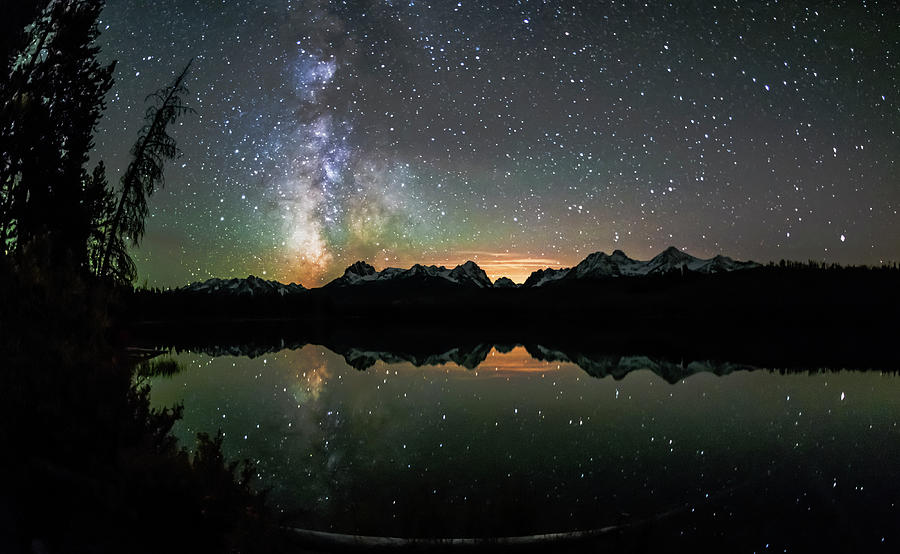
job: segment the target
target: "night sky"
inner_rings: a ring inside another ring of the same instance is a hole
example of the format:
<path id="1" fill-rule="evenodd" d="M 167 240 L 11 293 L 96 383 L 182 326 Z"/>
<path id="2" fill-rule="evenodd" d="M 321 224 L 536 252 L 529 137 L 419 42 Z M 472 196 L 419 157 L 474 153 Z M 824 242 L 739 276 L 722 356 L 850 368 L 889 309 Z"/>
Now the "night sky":
<path id="1" fill-rule="evenodd" d="M 572 266 L 591 252 L 621 249 L 634 258 L 648 259 L 671 244 L 701 258 L 719 253 L 763 262 L 782 258 L 872 264 L 900 259 L 900 9 L 892 2 L 803 3 L 799 2 L 497 2 L 155 1 L 108 0 L 100 26 L 103 57 L 118 60 L 115 83 L 97 139 L 97 157 L 105 160 L 115 182 L 123 171 L 145 110 L 144 96 L 169 82 L 193 56 L 187 103 L 197 110 L 171 129 L 184 155 L 166 168 L 166 188 L 151 198 L 152 215 L 143 244 L 136 251 L 140 282 L 173 287 L 211 277 L 243 277 L 249 274 L 315 287 L 339 275 L 348 264 L 363 258 L 379 268 L 429 262 L 451 266 L 473 258 L 494 278 L 506 274 L 521 282 L 534 268 Z"/>

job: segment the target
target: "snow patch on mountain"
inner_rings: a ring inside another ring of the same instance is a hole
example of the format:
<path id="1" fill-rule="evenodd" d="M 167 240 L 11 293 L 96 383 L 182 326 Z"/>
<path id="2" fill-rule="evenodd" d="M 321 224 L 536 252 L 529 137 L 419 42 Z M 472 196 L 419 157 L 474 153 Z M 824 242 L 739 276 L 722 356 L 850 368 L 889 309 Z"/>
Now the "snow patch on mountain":
<path id="1" fill-rule="evenodd" d="M 556 269 L 548 268 L 537 270 L 530 275 L 522 285 L 524 287 L 534 287 L 546 285 L 548 283 L 557 281 L 566 277 L 570 270 L 569 268 L 563 269 Z"/>
<path id="2" fill-rule="evenodd" d="M 659 275 L 675 271 L 690 271 L 709 274 L 758 267 L 757 263 L 750 261 L 746 262 L 736 261 L 720 254 L 710 259 L 699 259 L 673 247 L 670 247 L 648 261 L 633 260 L 620 250 L 616 250 L 611 254 L 600 252 L 590 254 L 581 262 L 573 268 L 556 270 L 552 269 L 534 271 L 523 286 L 530 287 L 543 286 L 552 282 L 630 276 Z"/>
<path id="3" fill-rule="evenodd" d="M 410 269 L 388 268 L 377 272 L 374 267 L 362 261 L 358 261 L 347 268 L 342 276 L 328 283 L 326 287 L 349 286 L 370 283 L 379 283 L 409 281 L 416 281 L 425 282 L 429 281 L 444 282 L 478 288 L 490 288 L 494 285 L 484 271 L 474 262 L 468 261 L 451 269 L 442 266 L 415 264 Z"/>
<path id="4" fill-rule="evenodd" d="M 491 288 L 493 283 L 484 271 L 474 261 L 468 261 L 463 264 L 456 266 L 449 274 L 449 278 L 459 283 L 470 283 L 480 288 Z"/>
<path id="5" fill-rule="evenodd" d="M 423 354 L 370 350 L 361 349 L 352 347 L 341 352 L 347 364 L 358 370 L 365 370 L 373 366 L 378 360 L 388 364 L 411 363 L 416 367 L 427 366 L 439 366 L 452 363 L 467 369 L 474 369 L 484 361 L 492 348 L 491 344 L 478 344 L 471 348 L 463 348 L 455 347 L 443 352 L 438 352 Z"/>
<path id="6" fill-rule="evenodd" d="M 255 296 L 274 295 L 285 296 L 299 293 L 306 290 L 302 285 L 294 283 L 285 284 L 272 280 L 265 280 L 255 276 L 251 275 L 244 279 L 237 278 L 227 279 L 212 278 L 205 281 L 192 283 L 177 290 L 186 292 L 224 295 L 233 296 Z"/>

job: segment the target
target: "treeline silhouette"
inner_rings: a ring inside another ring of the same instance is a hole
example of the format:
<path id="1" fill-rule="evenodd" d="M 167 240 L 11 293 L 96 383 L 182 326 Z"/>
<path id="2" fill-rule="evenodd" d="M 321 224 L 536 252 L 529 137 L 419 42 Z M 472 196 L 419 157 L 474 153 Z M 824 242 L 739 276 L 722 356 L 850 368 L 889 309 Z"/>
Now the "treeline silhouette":
<path id="1" fill-rule="evenodd" d="M 202 353 L 213 357 L 232 356 L 259 357 L 287 350 L 299 350 L 309 345 L 322 346 L 342 356 L 348 365 L 360 371 L 366 371 L 378 363 L 408 363 L 417 367 L 450 364 L 473 370 L 485 362 L 493 349 L 505 354 L 520 346 L 535 360 L 573 363 L 592 377 L 622 379 L 635 370 L 649 369 L 668 382 L 674 383 L 698 373 L 725 375 L 739 370 L 813 374 L 851 370 L 877 370 L 882 373 L 897 374 L 900 368 L 895 362 L 886 362 L 881 365 L 866 365 L 871 359 L 864 356 L 847 360 L 841 364 L 828 363 L 826 358 L 772 359 L 766 360 L 750 352 L 743 354 L 744 358 L 737 360 L 702 357 L 702 353 L 688 348 L 666 350 L 649 344 L 612 342 L 522 343 L 477 342 L 471 337 L 442 334 L 439 340 L 428 341 L 419 336 L 395 335 L 391 341 L 385 336 L 349 332 L 325 334 L 310 332 L 302 337 L 292 328 L 271 328 L 269 334 L 252 337 L 237 334 L 229 341 L 219 329 L 209 331 L 206 337 L 188 333 L 175 336 L 152 326 L 142 336 L 143 346 L 150 350 L 178 354 L 186 352 Z M 746 362 L 747 358 L 756 360 L 754 364 Z M 766 365 L 755 365 L 767 361 Z"/>
<path id="2" fill-rule="evenodd" d="M 867 323 L 896 324 L 893 308 L 900 307 L 900 271 L 896 267 L 822 266 L 814 262 L 804 263 L 784 262 L 730 273 L 703 274 L 680 270 L 663 275 L 565 281 L 541 287 L 484 289 L 456 287 L 451 285 L 392 282 L 370 286 L 330 287 L 307 290 L 297 294 L 240 296 L 185 290 L 136 289 L 126 302 L 131 321 L 252 318 L 300 320 L 370 318 L 374 321 L 402 321 L 408 317 L 419 321 L 452 323 L 462 321 L 474 326 L 517 325 L 527 316 L 530 326 L 555 316 L 554 325 L 584 326 L 586 332 L 595 327 L 637 320 L 675 318 L 700 321 L 705 318 L 746 321 L 748 326 L 764 321 L 768 324 L 803 320 L 817 327 L 846 324 L 846 318 L 865 317 Z"/>
<path id="3" fill-rule="evenodd" d="M 10 20 L 4 20 L 5 79 L 0 88 L 0 247 L 5 255 L 27 259 L 46 267 L 64 267 L 106 278 L 120 284 L 129 284 L 135 278 L 135 267 L 127 247 L 140 244 L 150 196 L 164 183 L 164 162 L 181 155 L 176 143 L 166 128 L 192 109 L 182 102 L 190 62 L 172 83 L 147 96 L 153 100 L 145 112 L 145 122 L 131 151 L 131 160 L 117 187 L 108 183 L 102 159 L 90 170 L 87 166 L 94 144 L 94 134 L 106 105 L 105 97 L 113 85 L 114 62 L 104 66 L 98 59 L 98 22 L 104 3 L 98 0 L 50 1 L 43 11 L 18 7 Z M 29 15 L 35 17 L 23 32 L 5 26 Z"/>
<path id="4" fill-rule="evenodd" d="M 4 448 L 0 469 L 6 480 L 0 490 L 0 552 L 153 552 L 179 550 L 203 552 L 279 550 L 276 519 L 250 485 L 253 467 L 224 460 L 218 435 L 200 434 L 192 455 L 169 432 L 181 415 L 181 407 L 151 408 L 147 376 L 172 367 L 135 359 L 123 348 L 122 319 L 131 297 L 134 266 L 127 248 L 141 239 L 150 196 L 161 184 L 164 162 L 179 154 L 175 142 L 166 132 L 167 126 L 189 110 L 181 102 L 187 68 L 172 83 L 153 94 L 123 178 L 116 187 L 108 183 L 102 161 L 88 167 L 95 131 L 105 106 L 103 99 L 112 86 L 113 66 L 98 61 L 98 21 L 104 4 L 98 0 L 53 0 L 42 7 L 30 2 L 11 3 L 0 22 L 0 51 L 4 76 L 0 83 L 0 443 Z"/>
<path id="5" fill-rule="evenodd" d="M 158 409 L 151 407 L 146 377 L 166 368 L 147 361 L 138 363 L 117 346 L 106 305 L 118 302 L 118 292 L 94 281 L 71 275 L 50 274 L 34 268 L 34 273 L 0 265 L 0 416 L 0 441 L 5 447 L 0 467 L 7 479 L 0 495 L 0 509 L 8 527 L 0 545 L 2 552 L 35 551 L 64 552 L 152 552 L 172 549 L 172 540 L 188 550 L 202 552 L 279 550 L 272 525 L 278 519 L 268 511 L 264 497 L 249 487 L 254 468 L 224 461 L 219 436 L 200 435 L 191 455 L 169 432 L 182 413 L 180 406 Z M 165 530 L 148 534 L 147 529 Z"/>
<path id="6" fill-rule="evenodd" d="M 876 268 L 784 262 L 730 273 L 706 274 L 679 271 L 663 275 L 566 282 L 558 285 L 533 288 L 482 289 L 390 283 L 383 286 L 311 289 L 294 295 L 233 296 L 176 290 L 137 289 L 125 302 L 132 323 L 130 340 L 140 340 L 158 329 L 168 329 L 188 342 L 219 333 L 220 342 L 244 343 L 257 332 L 280 334 L 287 328 L 295 339 L 330 345 L 335 337 L 347 344 L 361 343 L 386 334 L 428 341 L 429 336 L 446 336 L 478 343 L 556 344 L 579 351 L 586 344 L 635 347 L 634 352 L 738 361 L 773 366 L 887 367 L 900 361 L 895 344 L 900 306 L 900 270 L 893 266 Z"/>

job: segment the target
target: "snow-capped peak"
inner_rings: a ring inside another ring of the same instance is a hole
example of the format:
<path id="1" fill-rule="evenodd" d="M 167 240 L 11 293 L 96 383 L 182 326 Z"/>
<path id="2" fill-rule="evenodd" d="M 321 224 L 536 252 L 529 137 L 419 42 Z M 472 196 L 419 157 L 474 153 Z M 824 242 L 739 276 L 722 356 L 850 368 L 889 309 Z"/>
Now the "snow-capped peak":
<path id="1" fill-rule="evenodd" d="M 650 275 L 685 270 L 703 273 L 715 273 L 757 267 L 755 262 L 739 262 L 725 256 L 719 255 L 707 260 L 694 257 L 674 247 L 669 247 L 649 261 L 633 260 L 620 250 L 615 250 L 610 256 L 601 251 L 590 254 L 581 262 L 573 268 L 556 270 L 552 269 L 534 271 L 523 286 L 528 287 L 543 286 L 552 282 L 562 282 L 583 279 L 598 279 L 614 277 Z"/>
<path id="2" fill-rule="evenodd" d="M 361 276 L 366 276 L 375 274 L 376 272 L 375 268 L 369 264 L 363 261 L 358 261 L 353 264 L 347 267 L 345 271 L 345 275 L 350 274 Z"/>
<path id="3" fill-rule="evenodd" d="M 192 283 L 179 289 L 186 292 L 240 296 L 252 296 L 276 294 L 282 296 L 298 293 L 305 290 L 300 284 L 292 283 L 286 285 L 273 280 L 266 280 L 249 274 L 247 278 L 241 279 L 237 278 L 227 279 L 212 278 L 205 281 Z"/>
<path id="4" fill-rule="evenodd" d="M 704 261 L 694 257 L 671 246 L 647 262 L 648 266 L 646 273 L 651 274 L 666 273 L 670 271 L 684 269 L 696 270 Z"/>
<path id="5" fill-rule="evenodd" d="M 642 262 L 630 258 L 620 250 L 615 250 L 611 256 L 601 252 L 591 254 L 571 270 L 566 277 L 568 279 L 601 278 L 605 277 L 637 275 L 642 274 Z"/>
<path id="6" fill-rule="evenodd" d="M 483 288 L 491 288 L 493 284 L 484 271 L 475 262 L 469 261 L 452 269 L 441 266 L 416 264 L 408 269 L 388 268 L 378 272 L 370 265 L 364 262 L 357 262 L 346 269 L 343 276 L 332 281 L 327 286 L 345 286 L 366 283 L 380 283 L 408 281 L 446 283 Z"/>
<path id="7" fill-rule="evenodd" d="M 491 288 L 493 283 L 484 271 L 474 261 L 468 261 L 463 264 L 456 266 L 449 274 L 449 278 L 460 283 L 471 283 L 480 288 Z"/>
<path id="8" fill-rule="evenodd" d="M 377 277 L 377 273 L 374 267 L 363 261 L 358 261 L 347 267 L 342 278 L 345 281 L 350 284 L 373 279 Z"/>
<path id="9" fill-rule="evenodd" d="M 571 270 L 569 268 L 559 269 L 547 268 L 545 269 L 539 269 L 531 273 L 531 274 L 522 285 L 524 288 L 542 286 L 548 283 L 557 281 L 566 277 Z"/>

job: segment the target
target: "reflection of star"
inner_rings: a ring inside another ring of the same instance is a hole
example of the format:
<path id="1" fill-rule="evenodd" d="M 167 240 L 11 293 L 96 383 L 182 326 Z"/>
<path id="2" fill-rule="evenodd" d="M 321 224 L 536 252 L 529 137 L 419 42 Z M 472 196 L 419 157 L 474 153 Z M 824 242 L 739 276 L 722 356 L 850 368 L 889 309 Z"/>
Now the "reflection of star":
<path id="1" fill-rule="evenodd" d="M 303 372 L 297 376 L 297 380 L 291 387 L 294 400 L 299 405 L 304 405 L 308 402 L 317 401 L 331 375 L 326 364 L 323 363 L 316 367 Z"/>

